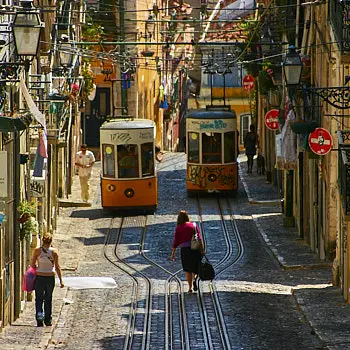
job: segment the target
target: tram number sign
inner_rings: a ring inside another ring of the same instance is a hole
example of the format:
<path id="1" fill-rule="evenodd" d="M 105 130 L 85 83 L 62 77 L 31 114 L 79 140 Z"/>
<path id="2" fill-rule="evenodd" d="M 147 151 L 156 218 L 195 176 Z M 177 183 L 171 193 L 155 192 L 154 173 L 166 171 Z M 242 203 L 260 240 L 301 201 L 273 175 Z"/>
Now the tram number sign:
<path id="1" fill-rule="evenodd" d="M 332 137 L 328 130 L 327 130 L 323 128 L 316 128 L 313 132 L 309 134 L 308 142 L 310 147 L 312 151 L 318 155 L 325 155 L 331 150 L 332 146 Z"/>
<path id="2" fill-rule="evenodd" d="M 243 82 L 243 86 L 245 90 L 250 90 L 254 88 L 254 77 L 251 75 L 246 75 L 245 77 L 244 75 Z"/>
<path id="3" fill-rule="evenodd" d="M 275 109 L 271 109 L 273 110 L 268 111 L 265 116 L 265 125 L 271 130 L 278 130 L 279 128 L 279 114 L 280 114 L 279 110 Z"/>

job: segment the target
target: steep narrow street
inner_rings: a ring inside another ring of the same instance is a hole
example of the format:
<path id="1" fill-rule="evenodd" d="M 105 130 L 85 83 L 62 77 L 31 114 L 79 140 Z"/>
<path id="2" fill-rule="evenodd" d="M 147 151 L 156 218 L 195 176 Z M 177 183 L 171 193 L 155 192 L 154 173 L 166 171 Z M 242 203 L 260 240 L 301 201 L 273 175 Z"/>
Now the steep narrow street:
<path id="1" fill-rule="evenodd" d="M 340 290 L 331 286 L 331 264 L 317 259 L 293 229 L 283 228 L 279 193 L 258 174 L 245 174 L 246 160 L 241 156 L 239 190 L 235 198 L 187 198 L 185 186 L 185 158 L 183 153 L 166 153 L 159 167 L 159 205 L 154 215 L 118 216 L 104 215 L 100 206 L 99 179 L 99 163 L 96 163 L 92 184 L 94 201 L 91 207 L 77 207 L 61 208 L 54 246 L 59 247 L 64 277 L 68 286 L 70 277 L 83 277 L 86 281 L 95 277 L 112 278 L 116 283 L 116 288 L 62 289 L 55 287 L 53 327 L 35 328 L 34 302 L 27 302 L 21 317 L 0 335 L 0 349 L 167 349 L 343 349 L 349 346 L 349 306 L 342 301 Z M 200 225 L 205 237 L 207 256 L 215 267 L 217 275 L 213 283 L 200 282 L 198 293 L 188 294 L 178 252 L 174 262 L 169 260 L 177 214 L 180 209 L 187 210 L 191 218 Z M 79 184 L 75 178 L 73 196 L 67 201 L 73 205 L 79 199 Z"/>

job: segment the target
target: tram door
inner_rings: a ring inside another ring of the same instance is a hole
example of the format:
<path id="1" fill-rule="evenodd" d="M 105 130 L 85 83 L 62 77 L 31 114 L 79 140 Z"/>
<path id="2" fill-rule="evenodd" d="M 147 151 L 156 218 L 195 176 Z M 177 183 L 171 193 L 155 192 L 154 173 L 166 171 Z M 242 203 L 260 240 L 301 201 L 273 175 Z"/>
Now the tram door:
<path id="1" fill-rule="evenodd" d="M 83 138 L 84 142 L 90 147 L 100 147 L 100 135 L 99 130 L 101 125 L 106 121 L 107 117 L 111 115 L 110 96 L 110 88 L 97 88 L 96 93 L 95 100 L 86 102 L 85 112 L 83 118 Z"/>

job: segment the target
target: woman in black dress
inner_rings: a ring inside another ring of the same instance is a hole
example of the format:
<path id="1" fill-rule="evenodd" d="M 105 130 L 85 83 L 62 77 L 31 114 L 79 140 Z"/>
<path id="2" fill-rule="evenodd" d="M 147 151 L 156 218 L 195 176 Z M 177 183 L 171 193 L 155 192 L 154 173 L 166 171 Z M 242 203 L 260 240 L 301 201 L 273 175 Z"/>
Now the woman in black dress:
<path id="1" fill-rule="evenodd" d="M 191 250 L 191 239 L 195 231 L 198 235 L 198 239 L 202 240 L 198 227 L 198 226 L 191 222 L 190 223 L 189 217 L 186 211 L 181 210 L 178 215 L 177 224 L 174 235 L 174 239 L 172 247 L 171 260 L 175 260 L 174 259 L 175 252 L 177 247 L 181 247 L 181 260 L 183 269 L 186 275 L 186 279 L 188 283 L 189 287 L 189 293 L 192 293 L 192 289 L 197 292 L 197 282 L 198 266 L 204 252 L 204 248 L 201 250 Z"/>
<path id="2" fill-rule="evenodd" d="M 244 146 L 246 150 L 247 159 L 248 167 L 247 173 L 252 173 L 253 163 L 254 156 L 256 155 L 256 147 L 257 149 L 259 143 L 258 136 L 256 132 L 255 125 L 251 123 L 250 128 L 250 132 L 247 133 L 245 138 L 244 141 Z"/>

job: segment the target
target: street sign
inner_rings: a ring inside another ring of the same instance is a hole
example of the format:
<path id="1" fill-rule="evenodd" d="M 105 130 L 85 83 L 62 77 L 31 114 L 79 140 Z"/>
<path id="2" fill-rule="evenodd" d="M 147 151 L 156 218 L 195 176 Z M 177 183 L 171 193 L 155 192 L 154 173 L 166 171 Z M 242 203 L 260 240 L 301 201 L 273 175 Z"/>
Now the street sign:
<path id="1" fill-rule="evenodd" d="M 275 109 L 271 109 L 273 110 L 268 111 L 265 116 L 265 125 L 271 130 L 278 130 L 279 128 L 279 114 L 280 114 L 279 110 Z"/>
<path id="2" fill-rule="evenodd" d="M 324 155 L 328 153 L 331 150 L 332 146 L 332 139 L 331 135 L 328 130 L 327 130 L 323 128 L 316 128 L 313 132 L 309 134 L 309 137 L 308 142 L 310 147 L 313 152 L 319 155 Z"/>
<path id="3" fill-rule="evenodd" d="M 243 82 L 243 86 L 245 90 L 250 90 L 254 88 L 254 77 L 251 75 L 246 75 L 245 77 L 244 75 Z"/>

